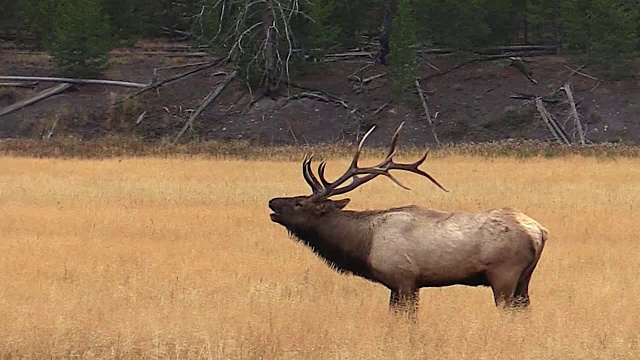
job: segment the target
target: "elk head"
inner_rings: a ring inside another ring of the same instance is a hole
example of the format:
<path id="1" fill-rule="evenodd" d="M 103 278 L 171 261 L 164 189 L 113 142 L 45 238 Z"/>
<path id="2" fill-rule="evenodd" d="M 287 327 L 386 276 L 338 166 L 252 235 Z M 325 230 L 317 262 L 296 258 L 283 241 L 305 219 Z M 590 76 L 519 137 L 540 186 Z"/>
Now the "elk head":
<path id="1" fill-rule="evenodd" d="M 332 182 L 326 181 L 325 174 L 326 161 L 322 161 L 319 165 L 317 171 L 318 177 L 313 173 L 311 166 L 313 155 L 305 157 L 302 163 L 302 171 L 304 179 L 311 188 L 312 194 L 305 196 L 286 197 L 274 198 L 269 201 L 269 206 L 273 212 L 270 216 L 272 221 L 280 224 L 295 232 L 298 229 L 308 228 L 321 221 L 327 216 L 339 212 L 349 203 L 350 199 L 331 200 L 330 197 L 347 193 L 381 175 L 385 176 L 404 189 L 411 190 L 391 174 L 390 170 L 401 170 L 411 172 L 427 178 L 441 189 L 447 191 L 435 178 L 418 168 L 426 159 L 428 151 L 416 162 L 407 164 L 398 163 L 393 160 L 396 150 L 398 135 L 404 123 L 401 123 L 394 134 L 385 159 L 377 165 L 370 167 L 359 167 L 358 163 L 364 143 L 369 135 L 374 131 L 375 126 L 370 129 L 363 137 L 360 143 L 348 169 L 339 178 Z M 350 179 L 351 182 L 345 185 Z"/>

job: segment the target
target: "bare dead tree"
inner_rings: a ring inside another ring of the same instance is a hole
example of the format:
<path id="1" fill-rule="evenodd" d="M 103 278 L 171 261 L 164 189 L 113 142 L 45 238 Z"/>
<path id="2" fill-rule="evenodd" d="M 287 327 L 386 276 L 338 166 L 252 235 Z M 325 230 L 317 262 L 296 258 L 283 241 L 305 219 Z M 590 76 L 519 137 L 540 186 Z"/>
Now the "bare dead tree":
<path id="1" fill-rule="evenodd" d="M 429 111 L 427 103 L 426 98 L 423 91 L 422 91 L 419 79 L 415 79 L 415 85 L 424 110 L 425 112 L 425 116 L 428 122 L 433 136 L 435 141 L 439 146 L 441 144 L 440 143 L 439 139 L 435 130 L 435 122 L 432 120 L 431 115 Z"/>
<path id="2" fill-rule="evenodd" d="M 236 67 L 239 77 L 244 79 L 251 87 L 257 86 L 265 90 L 266 95 L 273 96 L 277 95 L 282 80 L 289 78 L 289 65 L 295 46 L 295 39 L 290 25 L 294 17 L 306 16 L 300 9 L 299 0 L 204 0 L 203 5 L 203 10 L 194 18 L 200 22 L 204 13 L 208 13 L 217 23 L 215 34 L 211 37 L 211 42 L 228 51 L 229 57 Z"/>
<path id="3" fill-rule="evenodd" d="M 573 87 L 571 82 L 567 81 L 562 88 L 566 93 L 570 106 L 575 128 L 577 132 L 580 143 L 583 147 L 586 143 L 586 140 L 584 132 L 577 109 L 573 94 Z"/>

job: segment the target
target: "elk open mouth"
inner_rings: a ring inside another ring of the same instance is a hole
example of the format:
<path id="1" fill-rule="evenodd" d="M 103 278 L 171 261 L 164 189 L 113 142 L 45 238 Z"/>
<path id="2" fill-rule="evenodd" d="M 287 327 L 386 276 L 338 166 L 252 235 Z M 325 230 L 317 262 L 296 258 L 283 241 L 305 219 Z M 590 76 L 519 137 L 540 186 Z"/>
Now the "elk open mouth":
<path id="1" fill-rule="evenodd" d="M 279 218 L 279 214 L 277 210 L 278 209 L 275 209 L 273 205 L 270 202 L 269 207 L 273 212 L 270 215 L 271 220 L 274 222 L 278 222 Z"/>

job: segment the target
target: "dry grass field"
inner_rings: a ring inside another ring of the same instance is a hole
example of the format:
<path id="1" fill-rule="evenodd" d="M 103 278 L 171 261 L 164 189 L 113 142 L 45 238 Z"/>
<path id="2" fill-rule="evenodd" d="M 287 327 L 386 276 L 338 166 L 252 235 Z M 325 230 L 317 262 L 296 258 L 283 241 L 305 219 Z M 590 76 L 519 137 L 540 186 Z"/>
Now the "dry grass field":
<path id="1" fill-rule="evenodd" d="M 306 248 L 290 240 L 283 228 L 269 221 L 267 202 L 270 197 L 308 193 L 298 162 L 248 161 L 201 158 L 140 158 L 94 160 L 32 159 L 0 156 L 0 359 L 28 358 L 137 359 L 636 359 L 640 358 L 640 159 L 598 159 L 575 156 L 550 159 L 481 158 L 458 156 L 432 158 L 423 166 L 452 191 L 446 194 L 422 178 L 409 174 L 398 175 L 413 191 L 402 190 L 385 178 L 374 181 L 351 193 L 351 209 L 383 208 L 411 203 L 447 210 L 476 210 L 509 205 L 520 209 L 547 226 L 551 235 L 531 284 L 532 308 L 525 313 L 514 315 L 496 311 L 489 288 L 453 287 L 421 290 L 420 322 L 413 326 L 387 314 L 388 290 L 352 276 L 340 276 L 329 269 Z M 329 160 L 328 175 L 336 176 L 349 161 L 345 158 Z"/>

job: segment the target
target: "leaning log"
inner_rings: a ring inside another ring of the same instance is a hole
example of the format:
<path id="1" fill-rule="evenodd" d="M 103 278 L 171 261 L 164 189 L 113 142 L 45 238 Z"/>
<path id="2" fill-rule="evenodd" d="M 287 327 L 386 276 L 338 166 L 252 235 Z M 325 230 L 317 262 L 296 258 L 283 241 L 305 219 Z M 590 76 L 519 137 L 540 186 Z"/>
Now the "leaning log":
<path id="1" fill-rule="evenodd" d="M 204 70 L 225 62 L 231 58 L 228 55 L 227 57 L 215 60 L 203 65 L 182 73 L 175 75 L 163 80 L 155 82 L 145 85 L 139 90 L 132 94 L 126 96 L 112 103 L 113 106 L 117 105 L 151 90 L 161 86 L 167 83 L 175 81 Z"/>
<path id="2" fill-rule="evenodd" d="M 63 92 L 70 88 L 72 84 L 66 83 L 43 91 L 34 96 L 24 100 L 15 103 L 4 108 L 0 110 L 0 117 L 16 111 L 45 99 Z"/>
<path id="3" fill-rule="evenodd" d="M 571 145 L 567 135 L 544 106 L 540 97 L 536 97 L 535 100 L 536 106 L 542 119 L 548 127 L 550 131 L 559 143 L 566 145 Z"/>
<path id="4" fill-rule="evenodd" d="M 15 76 L 0 76 L 0 80 L 5 81 L 29 81 L 52 82 L 74 84 L 98 84 L 103 85 L 118 86 L 138 88 L 145 88 L 148 84 L 135 83 L 131 82 L 117 81 L 109 80 L 87 79 L 62 78 L 52 77 L 37 77 Z"/>
<path id="5" fill-rule="evenodd" d="M 173 143 L 171 144 L 175 145 L 183 134 L 192 126 L 193 122 L 198 115 L 214 100 L 221 94 L 224 89 L 235 77 L 238 72 L 234 71 L 228 75 L 215 90 L 209 94 L 197 109 L 197 110 L 193 112 L 185 124 L 181 129 L 174 139 Z"/>
<path id="6" fill-rule="evenodd" d="M 584 131 L 582 127 L 573 94 L 572 84 L 570 82 L 566 82 L 562 88 L 565 92 L 569 101 L 571 109 L 571 113 L 574 120 L 574 125 L 579 137 L 580 144 L 584 146 L 586 143 Z"/>

